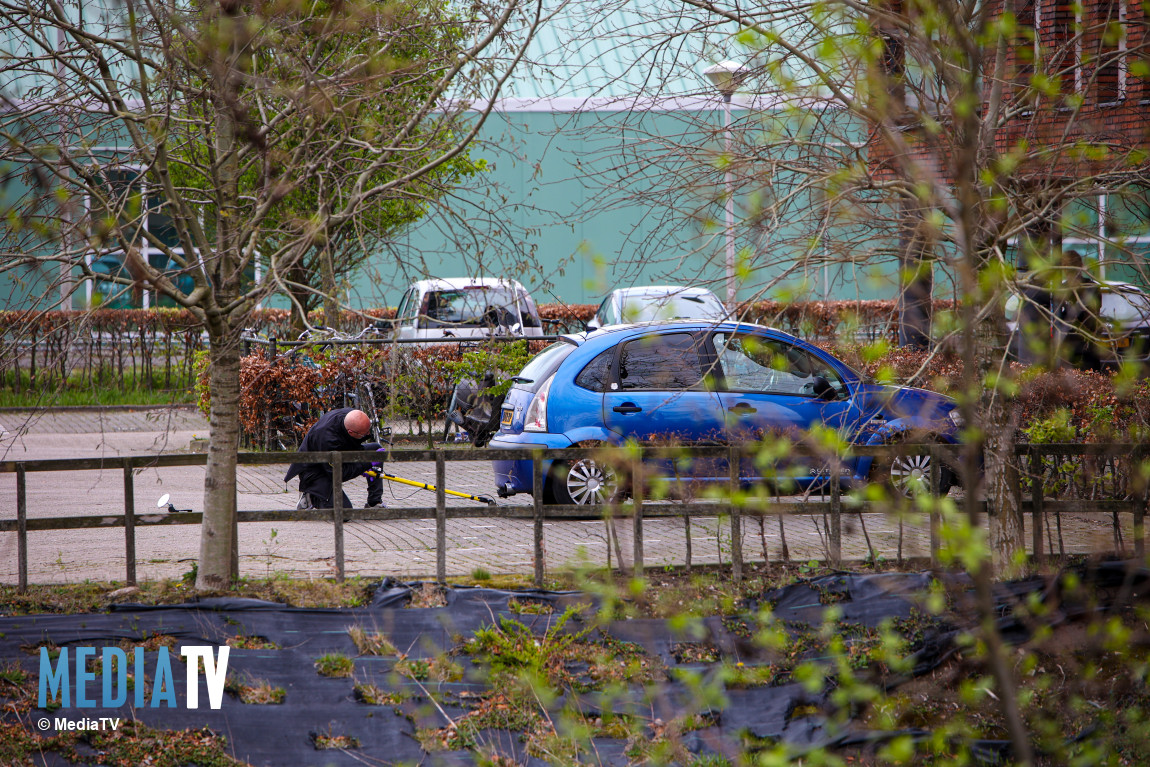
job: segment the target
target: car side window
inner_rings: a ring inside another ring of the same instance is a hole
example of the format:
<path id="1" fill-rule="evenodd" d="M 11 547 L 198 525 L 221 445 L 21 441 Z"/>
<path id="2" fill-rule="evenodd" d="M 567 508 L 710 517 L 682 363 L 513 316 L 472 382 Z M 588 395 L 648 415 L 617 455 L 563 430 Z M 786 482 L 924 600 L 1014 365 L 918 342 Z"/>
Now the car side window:
<path id="1" fill-rule="evenodd" d="M 414 289 L 409 289 L 403 296 L 397 308 L 396 317 L 401 321 L 409 318 L 413 312 L 413 299 Z"/>
<path id="2" fill-rule="evenodd" d="M 699 345 L 699 339 L 688 333 L 669 334 L 649 336 L 626 342 L 623 346 L 618 365 L 619 389 L 624 390 L 683 390 L 704 388 Z"/>
<path id="3" fill-rule="evenodd" d="M 607 391 L 610 378 L 610 367 L 616 349 L 612 348 L 601 353 L 588 363 L 578 375 L 575 380 L 576 385 L 594 392 L 602 392 Z"/>
<path id="4" fill-rule="evenodd" d="M 597 318 L 601 326 L 611 324 L 608 315 L 608 309 L 611 298 L 610 293 L 600 304 L 595 313 L 594 317 Z"/>
<path id="5" fill-rule="evenodd" d="M 815 356 L 788 343 L 758 336 L 718 333 L 712 336 L 727 391 L 757 392 L 807 396 L 815 396 L 815 377 L 823 377 L 840 394 L 847 390 L 840 375 L 830 366 Z"/>

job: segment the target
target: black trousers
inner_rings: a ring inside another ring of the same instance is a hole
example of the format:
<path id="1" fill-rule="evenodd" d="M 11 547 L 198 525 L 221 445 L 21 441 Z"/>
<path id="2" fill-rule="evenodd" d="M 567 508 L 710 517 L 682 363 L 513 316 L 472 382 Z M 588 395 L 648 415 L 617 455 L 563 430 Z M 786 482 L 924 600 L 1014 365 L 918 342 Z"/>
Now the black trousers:
<path id="1" fill-rule="evenodd" d="M 333 506 L 333 483 L 331 467 L 323 464 L 311 464 L 299 475 L 299 487 L 301 492 L 311 495 L 313 505 L 317 508 L 329 508 Z M 367 495 L 366 506 L 378 505 L 382 502 L 383 480 L 377 477 L 367 477 Z M 361 475 L 371 467 L 371 463 L 351 463 L 343 465 L 342 479 L 345 483 Z M 342 495 L 343 509 L 354 507 L 345 491 Z M 377 450 L 382 446 L 378 443 L 364 443 L 362 450 Z"/>

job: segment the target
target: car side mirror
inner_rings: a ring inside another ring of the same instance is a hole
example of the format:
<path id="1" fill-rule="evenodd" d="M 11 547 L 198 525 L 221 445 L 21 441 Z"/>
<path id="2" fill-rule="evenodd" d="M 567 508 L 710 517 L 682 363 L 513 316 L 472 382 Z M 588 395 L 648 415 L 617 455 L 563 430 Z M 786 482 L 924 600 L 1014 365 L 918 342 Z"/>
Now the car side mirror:
<path id="1" fill-rule="evenodd" d="M 815 376 L 812 385 L 813 392 L 816 398 L 826 401 L 832 401 L 837 398 L 838 394 L 834 387 L 830 383 L 827 379 L 821 376 Z"/>

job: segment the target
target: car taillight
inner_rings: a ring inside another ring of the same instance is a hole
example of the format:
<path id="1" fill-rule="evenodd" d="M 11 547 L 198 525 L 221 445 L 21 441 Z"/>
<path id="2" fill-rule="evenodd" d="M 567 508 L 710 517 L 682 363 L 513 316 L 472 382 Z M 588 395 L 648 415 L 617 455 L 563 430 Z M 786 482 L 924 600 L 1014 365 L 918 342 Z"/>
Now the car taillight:
<path id="1" fill-rule="evenodd" d="M 524 431 L 541 432 L 547 432 L 547 401 L 550 387 L 554 377 L 553 375 L 544 382 L 535 395 L 527 409 L 524 422 Z"/>

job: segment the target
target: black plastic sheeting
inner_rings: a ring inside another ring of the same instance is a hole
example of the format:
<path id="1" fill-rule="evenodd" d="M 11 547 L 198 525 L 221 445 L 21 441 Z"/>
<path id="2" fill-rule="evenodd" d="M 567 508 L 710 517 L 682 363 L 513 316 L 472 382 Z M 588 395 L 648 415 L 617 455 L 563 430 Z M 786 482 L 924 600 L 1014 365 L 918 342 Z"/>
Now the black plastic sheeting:
<path id="1" fill-rule="evenodd" d="M 464 682 L 414 682 L 394 673 L 395 658 L 358 655 L 347 629 L 354 626 L 384 633 L 407 658 L 430 658 L 456 647 L 460 639 L 506 615 L 543 634 L 567 606 L 592 601 L 580 593 L 457 588 L 447 590 L 445 608 L 406 608 L 417 585 L 387 581 L 378 586 L 370 606 L 358 609 L 298 609 L 251 599 L 213 599 L 173 606 L 116 605 L 108 613 L 0 617 L 0 661 L 19 663 L 37 679 L 39 668 L 37 645 L 46 641 L 62 647 L 114 645 L 122 640 L 140 641 L 154 634 L 173 636 L 179 644 L 172 652 L 173 680 L 180 708 L 63 709 L 48 717 L 133 717 L 157 729 L 208 728 L 226 736 L 233 756 L 254 765 L 360 765 L 367 763 L 475 764 L 476 755 L 469 752 L 423 753 L 415 738 L 415 727 L 441 727 L 467 712 L 464 702 L 484 692 L 483 676 L 464 653 L 452 658 L 464 668 Z M 763 649 L 752 645 L 746 630 L 755 612 L 766 603 L 791 632 L 807 631 L 822 624 L 829 604 L 840 612 L 840 623 L 875 628 L 888 619 L 913 619 L 933 579 L 944 579 L 951 593 L 963 594 L 971 584 L 962 577 L 924 573 L 859 575 L 844 573 L 815 578 L 760 595 L 740 616 L 704 618 L 705 639 L 683 637 L 665 620 L 641 619 L 614 621 L 601 630 L 614 639 L 636 643 L 671 669 L 685 668 L 707 677 L 718 664 L 676 662 L 676 646 L 689 641 L 710 643 L 725 657 L 753 664 L 767 661 Z M 897 734 L 859 731 L 831 732 L 817 712 L 829 693 L 810 693 L 794 682 L 726 691 L 726 706 L 709 712 L 715 725 L 682 736 L 689 753 L 735 756 L 744 750 L 745 736 L 803 746 L 858 747 Z M 199 710 L 184 709 L 186 672 L 179 645 L 219 645 L 236 636 L 263 637 L 281 649 L 231 649 L 228 676 L 242 680 L 264 680 L 287 691 L 280 705 L 247 705 L 226 694 L 221 710 L 210 710 L 202 677 Z M 669 680 L 605 697 L 601 692 L 564 696 L 548 705 L 556 722 L 564 708 L 596 715 L 606 711 L 636 715 L 647 722 L 668 721 L 686 711 L 700 712 L 697 694 L 672 674 Z M 1055 607 L 1054 623 L 1098 607 L 1067 600 L 1056 580 L 1031 579 L 997 586 L 1001 630 L 1010 641 L 1027 639 L 1027 627 L 1012 616 L 1012 606 L 1036 592 Z M 954 651 L 956 637 L 974 621 L 960 599 L 946 620 L 931 619 L 919 625 L 914 675 L 936 668 Z M 1102 604 L 1145 593 L 1150 575 L 1145 568 L 1114 561 L 1079 571 L 1078 575 Z M 526 765 L 546 763 L 526 754 L 519 732 L 484 731 L 484 746 Z M 357 681 L 412 695 L 398 715 L 393 707 L 359 702 L 352 688 Z M 315 671 L 315 659 L 332 652 L 355 658 L 352 678 L 324 678 Z M 628 764 L 623 740 L 594 739 L 592 762 L 608 765 Z M 315 734 L 354 736 L 360 745 L 349 752 L 313 749 Z M 985 741 L 968 745 L 989 764 L 1009 755 L 1007 743 Z M 507 606 L 511 599 L 549 603 L 556 609 L 551 615 L 513 614 Z M 148 652 L 146 666 L 150 674 L 155 664 L 155 652 Z M 36 709 L 23 721 L 33 722 L 46 714 Z M 438 706 L 428 699 L 427 690 L 435 691 Z M 577 617 L 570 627 L 584 628 Z"/>

